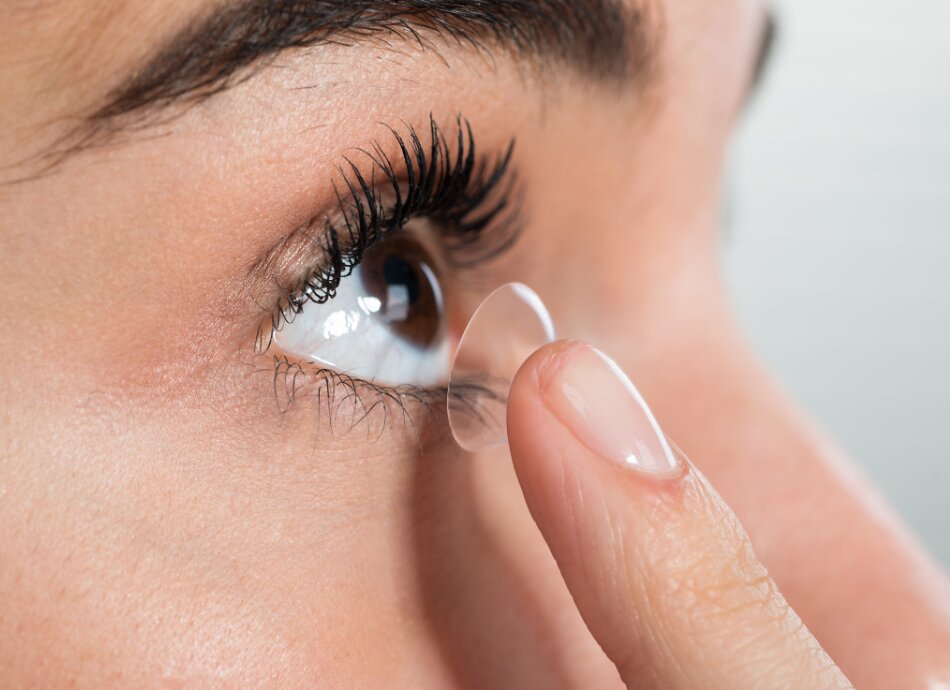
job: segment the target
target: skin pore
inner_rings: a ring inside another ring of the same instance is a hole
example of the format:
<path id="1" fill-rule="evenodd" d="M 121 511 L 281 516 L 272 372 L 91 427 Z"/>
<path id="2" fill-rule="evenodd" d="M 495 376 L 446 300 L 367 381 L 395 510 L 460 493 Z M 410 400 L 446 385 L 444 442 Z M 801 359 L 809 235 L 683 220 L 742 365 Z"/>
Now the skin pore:
<path id="1" fill-rule="evenodd" d="M 539 290 L 564 335 L 598 342 L 634 376 L 665 429 L 716 485 L 750 533 L 758 555 L 810 629 L 858 688 L 935 687 L 950 667 L 950 615 L 946 580 L 838 453 L 779 392 L 742 343 L 719 279 L 717 220 L 722 156 L 747 94 L 763 29 L 763 7 L 753 0 L 667 0 L 645 12 L 645 33 L 626 45 L 630 66 L 621 74 L 593 75 L 555 43 L 543 53 L 503 48 L 488 34 L 473 46 L 430 29 L 341 40 L 273 52 L 201 98 L 109 111 L 160 48 L 224 3 L 13 0 L 0 6 L 0 261 L 4 334 L 0 339 L 0 667 L 8 687 L 405 687 L 613 687 L 617 674 L 587 631 L 531 518 L 505 454 L 467 458 L 449 444 L 439 413 L 415 406 L 385 422 L 379 414 L 343 434 L 330 426 L 326 407 L 308 395 L 277 405 L 272 364 L 253 349 L 279 278 L 247 281 L 248 269 L 308 219 L 333 212 L 340 166 L 359 149 L 394 144 L 388 127 L 425 129 L 431 116 L 450 136 L 460 115 L 471 123 L 479 150 L 491 157 L 513 140 L 526 220 L 518 245 L 478 271 L 487 285 L 520 280 Z M 285 263 L 302 272 L 319 257 L 291 257 Z M 640 51 L 646 39 L 655 54 L 647 72 Z"/>

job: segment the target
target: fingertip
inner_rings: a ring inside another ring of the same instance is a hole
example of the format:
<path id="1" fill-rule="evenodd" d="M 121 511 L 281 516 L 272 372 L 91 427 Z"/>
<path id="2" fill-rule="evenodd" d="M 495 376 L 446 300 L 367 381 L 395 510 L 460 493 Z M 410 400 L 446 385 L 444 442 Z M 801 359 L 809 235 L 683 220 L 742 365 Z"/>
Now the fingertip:
<path id="1" fill-rule="evenodd" d="M 509 441 L 520 442 L 526 434 L 542 432 L 548 423 L 544 414 L 544 392 L 547 383 L 570 352 L 585 345 L 579 341 L 563 340 L 548 344 L 534 352 L 523 364 L 514 377 L 509 394 L 507 413 Z"/>
<path id="2" fill-rule="evenodd" d="M 672 449 L 647 403 L 634 384 L 617 363 L 596 348 L 579 341 L 561 341 L 541 349 L 527 362 L 515 392 L 515 407 L 521 406 L 521 393 L 539 398 L 561 429 L 598 458 L 625 470 L 632 470 L 656 480 L 670 480 L 684 477 L 688 467 Z"/>
<path id="3" fill-rule="evenodd" d="M 522 364 L 513 381 L 512 391 L 525 393 L 533 391 L 537 396 L 541 393 L 552 376 L 559 368 L 561 364 L 572 352 L 589 346 L 578 340 L 561 340 L 547 344 L 536 351 Z"/>
<path id="4" fill-rule="evenodd" d="M 534 508 L 549 492 L 550 478 L 547 474 L 556 460 L 551 456 L 555 449 L 564 445 L 564 439 L 560 438 L 560 430 L 552 427 L 553 420 L 544 402 L 544 387 L 552 372 L 557 370 L 559 363 L 572 349 L 582 345 L 576 341 L 557 341 L 540 348 L 527 359 L 514 377 L 509 395 L 507 411 L 508 438 L 516 471 L 526 496 Z"/>

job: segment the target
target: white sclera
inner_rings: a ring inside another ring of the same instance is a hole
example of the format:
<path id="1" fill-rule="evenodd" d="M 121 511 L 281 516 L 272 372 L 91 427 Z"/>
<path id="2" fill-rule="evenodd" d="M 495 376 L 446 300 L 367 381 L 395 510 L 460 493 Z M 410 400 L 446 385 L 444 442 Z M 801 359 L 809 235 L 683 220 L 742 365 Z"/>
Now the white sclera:
<path id="1" fill-rule="evenodd" d="M 555 334 L 550 314 L 538 295 L 525 285 L 514 283 L 496 289 L 476 310 L 459 342 L 448 389 L 448 421 L 456 442 L 465 450 L 473 452 L 507 444 L 506 414 L 508 395 L 513 378 L 523 363 L 538 349 L 554 340 Z"/>

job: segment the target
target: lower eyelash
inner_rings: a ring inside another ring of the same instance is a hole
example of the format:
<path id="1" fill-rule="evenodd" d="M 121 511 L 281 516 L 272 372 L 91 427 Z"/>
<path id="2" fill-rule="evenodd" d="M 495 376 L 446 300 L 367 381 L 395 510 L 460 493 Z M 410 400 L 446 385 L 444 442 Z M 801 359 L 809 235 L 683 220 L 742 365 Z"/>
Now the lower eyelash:
<path id="1" fill-rule="evenodd" d="M 381 434 L 388 425 L 393 415 L 398 413 L 406 427 L 417 431 L 420 410 L 424 415 L 446 415 L 448 392 L 446 387 L 427 388 L 415 386 L 384 386 L 305 361 L 295 361 L 283 355 L 273 355 L 271 365 L 273 391 L 278 408 L 283 413 L 288 412 L 294 402 L 305 397 L 317 405 L 321 413 L 317 416 L 322 420 L 324 411 L 332 432 L 338 432 L 342 421 L 344 434 L 371 420 L 378 420 Z"/>
<path id="2" fill-rule="evenodd" d="M 330 429 L 334 434 L 340 431 L 340 420 L 346 420 L 343 430 L 343 435 L 371 420 L 379 420 L 379 435 L 385 431 L 393 415 L 397 414 L 402 420 L 404 428 L 411 430 L 417 441 L 420 436 L 420 421 L 435 419 L 442 423 L 447 421 L 448 406 L 480 420 L 482 413 L 481 400 L 498 398 L 491 389 L 474 384 L 453 387 L 452 394 L 445 386 L 429 388 L 409 385 L 397 386 L 384 386 L 305 361 L 296 361 L 282 355 L 273 355 L 272 360 L 272 387 L 279 411 L 286 414 L 296 400 L 306 396 L 324 412 Z"/>

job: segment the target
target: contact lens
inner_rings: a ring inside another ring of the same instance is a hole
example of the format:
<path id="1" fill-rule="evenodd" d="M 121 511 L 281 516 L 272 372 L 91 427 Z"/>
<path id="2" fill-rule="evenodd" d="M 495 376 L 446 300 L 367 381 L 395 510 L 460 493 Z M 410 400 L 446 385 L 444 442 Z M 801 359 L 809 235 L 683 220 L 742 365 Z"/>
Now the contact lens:
<path id="1" fill-rule="evenodd" d="M 448 421 L 455 440 L 464 450 L 474 452 L 507 444 L 506 414 L 508 395 L 512 381 L 519 368 L 537 349 L 554 340 L 555 334 L 550 314 L 538 295 L 524 284 L 512 283 L 497 289 L 486 298 L 474 313 L 458 344 L 448 390 Z"/>

